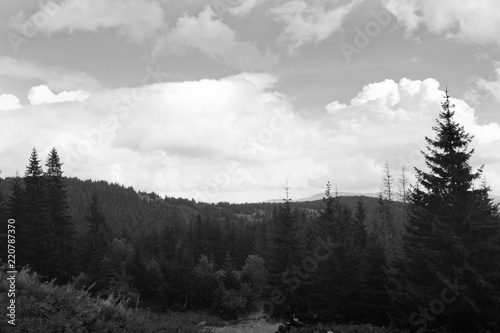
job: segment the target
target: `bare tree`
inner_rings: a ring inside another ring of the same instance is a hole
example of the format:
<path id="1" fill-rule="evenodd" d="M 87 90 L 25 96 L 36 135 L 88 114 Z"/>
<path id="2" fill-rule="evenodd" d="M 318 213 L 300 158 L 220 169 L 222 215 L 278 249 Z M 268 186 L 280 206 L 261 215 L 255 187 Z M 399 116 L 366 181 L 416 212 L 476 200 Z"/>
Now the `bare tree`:
<path id="1" fill-rule="evenodd" d="M 408 190 L 409 182 L 406 169 L 403 165 L 400 171 L 398 185 L 398 192 L 400 199 L 403 203 L 406 203 L 407 201 Z"/>
<path id="2" fill-rule="evenodd" d="M 381 187 L 381 191 L 384 197 L 384 199 L 391 201 L 393 200 L 394 188 L 394 182 L 395 184 L 394 178 L 391 173 L 389 167 L 389 163 L 386 159 L 384 166 L 383 177 L 383 179 Z"/>

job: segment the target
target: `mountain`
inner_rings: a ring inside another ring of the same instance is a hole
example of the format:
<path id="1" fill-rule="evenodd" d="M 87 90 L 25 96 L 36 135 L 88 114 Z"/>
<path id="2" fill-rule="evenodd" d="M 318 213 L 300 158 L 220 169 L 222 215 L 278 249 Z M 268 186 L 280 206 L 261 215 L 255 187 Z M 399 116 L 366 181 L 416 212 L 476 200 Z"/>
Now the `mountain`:
<path id="1" fill-rule="evenodd" d="M 365 193 L 345 192 L 338 192 L 338 196 L 341 197 L 359 197 L 378 198 L 379 194 L 380 193 Z M 319 193 L 309 197 L 292 200 L 295 202 L 306 202 L 322 200 L 324 197 L 324 193 Z M 490 194 L 490 196 L 495 202 L 500 204 L 500 196 Z M 266 201 L 268 203 L 278 203 L 283 202 L 283 199 L 271 199 Z"/>
<path id="2" fill-rule="evenodd" d="M 379 194 L 377 193 L 365 193 L 345 192 L 339 192 L 336 194 L 340 197 L 364 197 L 377 198 Z M 324 198 L 324 193 L 319 193 L 309 197 L 297 199 L 293 199 L 292 201 L 297 202 L 305 202 L 321 200 Z M 266 201 L 266 202 L 273 203 L 278 203 L 283 202 L 283 199 L 271 199 Z"/>

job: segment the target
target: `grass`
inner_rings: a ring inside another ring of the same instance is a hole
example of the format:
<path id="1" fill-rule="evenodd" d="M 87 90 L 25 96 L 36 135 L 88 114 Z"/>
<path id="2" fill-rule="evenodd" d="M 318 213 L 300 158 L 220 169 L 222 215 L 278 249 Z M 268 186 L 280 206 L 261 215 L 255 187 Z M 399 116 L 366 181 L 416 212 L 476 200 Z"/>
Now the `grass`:
<path id="1" fill-rule="evenodd" d="M 357 325 L 347 325 L 325 324 L 320 324 L 302 328 L 298 328 L 292 329 L 290 333 L 324 333 L 328 332 L 339 333 L 410 333 L 410 329 L 403 330 L 395 328 L 377 327 L 369 324 Z M 451 333 L 450 331 L 442 329 L 431 329 L 429 330 L 425 330 L 425 332 L 430 333 Z"/>
<path id="2" fill-rule="evenodd" d="M 197 323 L 204 320 L 202 316 L 190 314 L 159 314 L 144 310 L 138 310 L 127 308 L 121 301 L 114 299 L 112 295 L 104 300 L 91 297 L 89 293 L 74 288 L 70 285 L 62 286 L 57 286 L 52 283 L 42 283 L 36 273 L 31 272 L 27 269 L 23 269 L 16 276 L 16 326 L 7 323 L 8 318 L 4 313 L 9 301 L 7 297 L 8 289 L 7 275 L 4 271 L 0 271 L 0 301 L 3 315 L 0 324 L 0 332 L 13 332 L 54 333 L 58 332 L 71 333 L 93 333 L 103 332 L 144 333 L 155 332 L 196 333 L 203 332 Z"/>

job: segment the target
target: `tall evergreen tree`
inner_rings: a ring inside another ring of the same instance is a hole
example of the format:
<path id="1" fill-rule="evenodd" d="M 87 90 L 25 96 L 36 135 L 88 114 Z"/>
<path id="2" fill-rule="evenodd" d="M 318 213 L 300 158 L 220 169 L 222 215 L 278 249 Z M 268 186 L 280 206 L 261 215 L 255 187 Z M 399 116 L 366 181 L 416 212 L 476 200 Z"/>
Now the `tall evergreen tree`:
<path id="1" fill-rule="evenodd" d="M 357 203 L 356 210 L 353 223 L 353 228 L 354 244 L 360 248 L 364 249 L 367 243 L 367 234 L 365 224 L 367 215 L 364 206 L 363 202 L 360 198 Z"/>
<path id="2" fill-rule="evenodd" d="M 338 197 L 332 197 L 330 182 L 325 192 L 325 208 L 321 213 L 316 225 L 317 246 L 321 242 L 329 245 L 325 249 L 328 253 L 324 261 L 318 262 L 318 268 L 311 273 L 312 281 L 308 288 L 308 295 L 314 307 L 330 318 L 338 322 L 348 322 L 356 318 L 360 288 L 360 269 L 362 254 L 359 247 L 355 246 L 354 231 L 354 223 L 350 209 L 346 206 L 341 204 Z"/>
<path id="3" fill-rule="evenodd" d="M 61 282 L 67 282 L 71 276 L 77 273 L 75 250 L 75 233 L 71 218 L 67 213 L 68 209 L 67 196 L 64 182 L 62 176 L 62 164 L 55 148 L 50 151 L 46 163 L 47 170 L 44 175 L 46 182 L 46 199 L 45 204 L 48 211 L 48 217 L 54 226 L 54 240 L 59 250 L 59 257 L 54 260 L 59 266 L 59 272 L 57 275 Z"/>
<path id="4" fill-rule="evenodd" d="M 54 241 L 54 225 L 50 219 L 46 205 L 45 198 L 46 193 L 42 167 L 38 158 L 38 154 L 35 148 L 33 148 L 25 174 L 25 194 L 26 212 L 25 229 L 28 242 L 24 245 L 26 249 L 26 260 L 32 267 L 36 271 L 43 276 L 50 278 L 56 277 L 57 269 L 54 264 L 54 260 L 59 256 L 58 249 Z"/>
<path id="5" fill-rule="evenodd" d="M 361 304 L 359 310 L 359 320 L 378 325 L 386 325 L 388 322 L 387 312 L 390 308 L 390 300 L 385 286 L 387 282 L 386 265 L 387 265 L 384 248 L 379 239 L 375 234 L 369 234 L 367 245 L 363 262 L 362 277 L 362 281 Z"/>
<path id="6" fill-rule="evenodd" d="M 88 209 L 88 214 L 85 218 L 88 225 L 85 248 L 81 250 L 83 251 L 80 257 L 81 257 L 82 263 L 82 268 L 87 271 L 91 271 L 96 267 L 97 267 L 104 257 L 109 243 L 109 238 L 107 234 L 107 228 L 105 220 L 101 212 L 98 199 L 97 194 L 93 192 Z"/>
<path id="7" fill-rule="evenodd" d="M 269 232 L 269 243 L 266 261 L 268 270 L 268 281 L 270 289 L 269 297 L 273 299 L 273 293 L 280 296 L 275 298 L 273 301 L 276 305 L 274 309 L 273 315 L 278 317 L 283 315 L 286 307 L 289 306 L 295 307 L 298 303 L 296 292 L 297 288 L 287 283 L 287 279 L 283 276 L 295 267 L 300 267 L 301 263 L 302 246 L 299 241 L 297 217 L 292 210 L 287 188 L 286 198 L 282 204 L 274 211 Z"/>
<path id="8" fill-rule="evenodd" d="M 393 288 L 392 295 L 396 306 L 405 310 L 402 319 L 412 325 L 433 326 L 439 327 L 445 325 L 452 329 L 477 331 L 483 329 L 500 331 L 499 285 L 500 261 L 499 253 L 500 217 L 498 208 L 488 196 L 488 188 L 476 188 L 473 183 L 481 176 L 482 167 L 473 172 L 469 162 L 474 150 L 467 150 L 472 138 L 455 120 L 449 95 L 447 90 L 437 124 L 433 129 L 436 133 L 435 139 L 426 138 L 428 152 L 423 153 L 429 172 L 416 169 L 418 182 L 416 187 L 412 189 L 409 199 L 409 216 L 404 237 L 404 261 L 401 266 L 401 270 L 394 275 L 397 288 Z M 427 312 L 419 312 L 418 308 L 429 308 Z M 443 294 L 447 290 L 453 297 L 447 294 L 445 300 Z"/>

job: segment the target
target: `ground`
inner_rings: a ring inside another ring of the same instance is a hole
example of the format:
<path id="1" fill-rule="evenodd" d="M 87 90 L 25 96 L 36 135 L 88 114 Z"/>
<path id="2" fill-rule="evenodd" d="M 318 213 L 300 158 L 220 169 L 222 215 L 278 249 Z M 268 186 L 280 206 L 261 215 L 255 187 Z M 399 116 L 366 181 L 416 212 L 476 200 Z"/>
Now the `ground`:
<path id="1" fill-rule="evenodd" d="M 220 322 L 211 327 L 212 323 L 207 323 L 207 326 L 205 326 L 206 332 L 217 333 L 273 333 L 277 331 L 279 326 L 280 322 L 268 320 L 263 313 L 259 312 L 257 313 L 253 313 L 245 317 L 241 318 L 237 320 L 225 322 Z"/>

